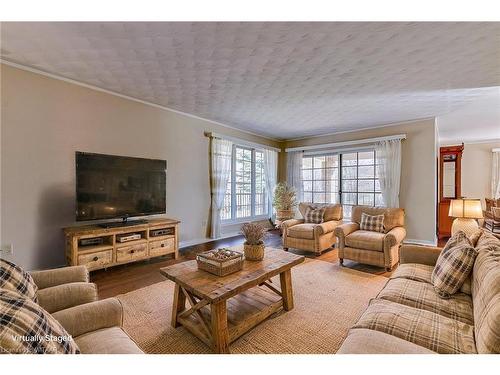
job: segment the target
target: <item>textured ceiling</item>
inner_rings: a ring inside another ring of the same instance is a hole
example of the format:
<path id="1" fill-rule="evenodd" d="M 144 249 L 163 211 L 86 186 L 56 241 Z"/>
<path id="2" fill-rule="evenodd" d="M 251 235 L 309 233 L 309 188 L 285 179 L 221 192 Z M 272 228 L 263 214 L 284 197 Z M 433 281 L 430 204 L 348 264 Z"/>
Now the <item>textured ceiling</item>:
<path id="1" fill-rule="evenodd" d="M 480 99 L 485 87 L 500 86 L 500 23 L 268 23 L 2 23 L 1 58 L 219 122 L 274 138 L 285 139 L 364 128 L 395 122 L 447 114 Z"/>

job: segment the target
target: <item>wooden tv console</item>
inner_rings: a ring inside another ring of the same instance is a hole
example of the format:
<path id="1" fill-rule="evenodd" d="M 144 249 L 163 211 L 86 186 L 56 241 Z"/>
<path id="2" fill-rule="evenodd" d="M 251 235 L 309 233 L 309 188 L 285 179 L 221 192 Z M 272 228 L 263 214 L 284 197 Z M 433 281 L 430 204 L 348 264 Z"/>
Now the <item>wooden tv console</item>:
<path id="1" fill-rule="evenodd" d="M 178 234 L 179 221 L 171 219 L 151 219 L 146 223 L 121 227 L 105 228 L 95 225 L 68 227 L 63 229 L 65 236 L 67 264 L 72 266 L 77 265 L 86 265 L 89 270 L 95 270 L 169 254 L 173 254 L 174 258 L 178 259 L 179 232 Z M 124 242 L 119 241 L 121 235 L 139 234 L 142 238 Z M 86 239 L 98 239 L 101 244 L 82 245 L 81 241 Z M 153 236 L 153 230 L 165 229 L 167 234 L 159 236 Z"/>

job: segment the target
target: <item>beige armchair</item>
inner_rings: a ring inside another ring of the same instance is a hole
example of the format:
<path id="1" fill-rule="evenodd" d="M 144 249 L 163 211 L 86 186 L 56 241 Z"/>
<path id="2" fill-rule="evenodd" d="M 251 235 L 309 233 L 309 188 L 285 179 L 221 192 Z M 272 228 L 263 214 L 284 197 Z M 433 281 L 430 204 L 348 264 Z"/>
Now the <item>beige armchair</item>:
<path id="1" fill-rule="evenodd" d="M 302 219 L 293 219 L 287 220 L 282 223 L 283 237 L 283 247 L 286 252 L 290 248 L 294 248 L 315 253 L 319 255 L 323 251 L 334 246 L 336 241 L 335 234 L 335 228 L 342 223 L 342 219 L 343 213 L 341 205 L 316 204 L 303 202 L 299 204 L 299 209 Z M 324 214 L 323 223 L 319 224 L 305 223 L 304 217 L 306 209 L 311 205 L 317 207 L 322 206 L 326 207 Z"/>
<path id="2" fill-rule="evenodd" d="M 38 288 L 37 294 L 38 304 L 54 316 L 73 338 L 82 353 L 105 354 L 110 353 L 133 354 L 139 354 L 143 353 L 133 340 L 128 336 L 122 328 L 123 320 L 123 309 L 119 300 L 115 298 L 110 298 L 103 300 L 98 300 L 97 288 L 95 284 L 89 282 L 89 272 L 85 266 L 76 266 L 47 270 L 29 272 Z"/>
<path id="3" fill-rule="evenodd" d="M 342 266 L 344 259 L 349 259 L 360 263 L 383 267 L 388 271 L 392 270 L 392 267 L 398 263 L 399 259 L 399 248 L 406 235 L 406 231 L 404 227 L 404 210 L 400 208 L 391 208 L 360 206 L 354 206 L 352 212 L 352 222 L 340 225 L 335 229 L 335 233 L 338 238 L 339 246 L 339 261 Z M 362 212 L 371 215 L 384 215 L 384 223 L 385 233 L 370 231 L 360 230 L 360 223 Z"/>

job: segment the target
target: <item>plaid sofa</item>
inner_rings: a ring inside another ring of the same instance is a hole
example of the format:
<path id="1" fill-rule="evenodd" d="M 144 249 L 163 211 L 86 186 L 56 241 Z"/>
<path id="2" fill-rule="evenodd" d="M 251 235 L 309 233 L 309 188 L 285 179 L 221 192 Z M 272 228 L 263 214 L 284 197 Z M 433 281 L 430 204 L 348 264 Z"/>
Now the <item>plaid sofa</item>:
<path id="1" fill-rule="evenodd" d="M 500 241 L 487 232 L 483 232 L 475 248 L 478 253 L 471 276 L 464 284 L 459 292 L 446 299 L 439 298 L 431 283 L 431 274 L 442 248 L 411 245 L 402 245 L 401 250 L 401 263 L 377 297 L 373 299 L 358 321 L 351 329 L 338 353 L 383 353 L 418 354 L 441 353 L 452 354 L 475 353 L 500 353 Z"/>
<path id="2" fill-rule="evenodd" d="M 89 282 L 89 272 L 85 266 L 76 266 L 56 269 L 30 272 L 31 276 L 37 287 L 36 296 L 37 303 L 57 321 L 58 321 L 73 338 L 81 353 L 95 354 L 116 353 L 126 354 L 131 353 L 136 354 L 143 353 L 127 334 L 122 329 L 123 313 L 121 303 L 115 298 L 110 298 L 103 300 L 98 300 L 96 285 Z M 2 347 L 2 343 L 0 338 L 0 350 Z"/>
<path id="3" fill-rule="evenodd" d="M 339 250 L 339 261 L 342 266 L 344 259 L 349 259 L 360 263 L 383 267 L 390 271 L 394 265 L 398 263 L 399 259 L 399 249 L 402 242 L 406 236 L 406 231 L 404 227 L 405 219 L 405 214 L 404 209 L 398 208 L 372 207 L 366 206 L 354 206 L 352 210 L 351 222 L 340 225 L 335 229 L 335 233 L 338 238 Z M 363 214 L 374 216 L 379 215 L 384 215 L 384 233 L 372 231 L 360 230 L 361 219 Z"/>
<path id="4" fill-rule="evenodd" d="M 283 247 L 285 251 L 289 248 L 294 248 L 319 254 L 325 250 L 334 246 L 336 241 L 334 229 L 342 223 L 343 213 L 342 207 L 339 203 L 334 205 L 328 204 L 319 204 L 303 202 L 299 204 L 299 211 L 302 217 L 301 219 L 292 219 L 284 221 L 281 226 L 283 233 Z M 304 218 L 308 207 L 324 208 L 323 222 L 318 224 L 310 223 L 306 223 Z"/>

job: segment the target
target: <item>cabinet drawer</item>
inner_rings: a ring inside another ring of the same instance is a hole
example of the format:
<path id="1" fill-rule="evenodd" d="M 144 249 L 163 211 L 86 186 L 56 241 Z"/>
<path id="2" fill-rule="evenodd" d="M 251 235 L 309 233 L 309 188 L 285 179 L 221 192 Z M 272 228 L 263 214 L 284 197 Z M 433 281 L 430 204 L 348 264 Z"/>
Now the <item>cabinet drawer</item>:
<path id="1" fill-rule="evenodd" d="M 149 247 L 149 255 L 152 256 L 158 256 L 167 254 L 172 253 L 175 251 L 175 239 L 173 238 L 169 238 L 163 240 L 150 242 Z"/>
<path id="2" fill-rule="evenodd" d="M 143 258 L 147 256 L 147 244 L 138 244 L 129 246 L 121 247 L 116 250 L 116 261 L 119 262 L 127 261 L 137 259 Z"/>
<path id="3" fill-rule="evenodd" d="M 112 263 L 112 250 L 110 250 L 93 253 L 85 254 L 78 256 L 78 265 L 86 265 L 89 270 L 97 269 L 102 268 L 111 263 Z"/>

